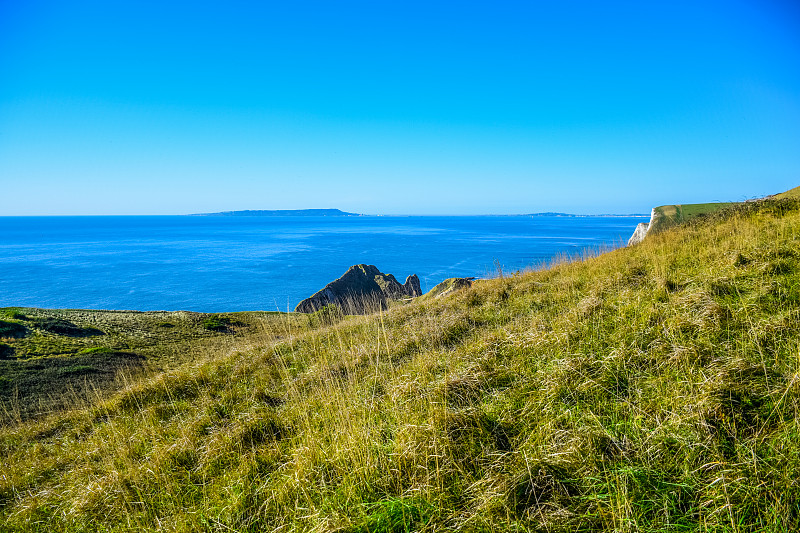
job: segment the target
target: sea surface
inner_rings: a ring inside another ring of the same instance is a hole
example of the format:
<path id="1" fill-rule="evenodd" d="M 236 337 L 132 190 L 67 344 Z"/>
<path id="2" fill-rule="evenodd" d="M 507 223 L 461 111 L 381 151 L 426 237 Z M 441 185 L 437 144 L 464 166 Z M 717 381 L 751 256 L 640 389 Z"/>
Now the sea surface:
<path id="1" fill-rule="evenodd" d="M 238 217 L 191 216 L 88 216 L 84 217 L 0 217 L 0 306 L 126 310 L 184 310 L 206 312 L 294 310 L 295 305 L 344 273 L 352 264 L 375 264 L 382 272 L 394 274 L 401 284 L 409 274 L 418 273 L 424 292 L 448 277 L 490 277 L 530 268 L 540 268 L 558 256 L 573 256 L 623 245 L 638 223 L 649 217 L 476 216 Z"/>

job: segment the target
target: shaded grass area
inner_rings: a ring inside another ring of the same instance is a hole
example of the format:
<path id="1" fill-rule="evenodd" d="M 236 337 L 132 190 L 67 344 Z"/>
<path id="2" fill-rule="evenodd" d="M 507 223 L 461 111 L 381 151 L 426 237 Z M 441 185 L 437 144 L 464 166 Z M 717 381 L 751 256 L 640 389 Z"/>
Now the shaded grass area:
<path id="1" fill-rule="evenodd" d="M 48 310 L 28 308 L 7 308 L 0 311 L 0 373 L 0 423 L 23 420 L 44 413 L 93 401 L 104 392 L 124 386 L 126 381 L 172 368 L 196 359 L 205 359 L 247 339 L 265 339 L 287 334 L 305 327 L 304 323 L 280 313 L 253 313 L 209 314 L 182 312 L 149 312 L 70 310 Z"/>
<path id="2" fill-rule="evenodd" d="M 26 327 L 22 324 L 15 322 L 0 320 L 0 338 L 15 338 L 24 337 L 28 331 Z"/>
<path id="3" fill-rule="evenodd" d="M 72 357 L 63 357 L 0 361 L 0 397 L 5 400 L 2 404 L 4 411 L 2 419 L 20 421 L 43 412 L 49 412 L 58 406 L 73 406 L 75 402 L 82 403 L 88 398 L 97 399 L 99 392 L 114 386 L 121 372 L 133 378 L 143 370 L 144 360 L 143 356 L 125 352 L 101 351 Z"/>
<path id="4" fill-rule="evenodd" d="M 8 531 L 500 531 L 623 531 L 786 532 L 800 529 L 800 203 L 793 200 L 746 203 L 649 237 L 638 246 L 575 262 L 563 261 L 546 270 L 485 281 L 441 298 L 423 300 L 366 317 L 301 317 L 315 328 L 252 341 L 139 382 L 86 408 L 0 430 L 0 523 Z"/>

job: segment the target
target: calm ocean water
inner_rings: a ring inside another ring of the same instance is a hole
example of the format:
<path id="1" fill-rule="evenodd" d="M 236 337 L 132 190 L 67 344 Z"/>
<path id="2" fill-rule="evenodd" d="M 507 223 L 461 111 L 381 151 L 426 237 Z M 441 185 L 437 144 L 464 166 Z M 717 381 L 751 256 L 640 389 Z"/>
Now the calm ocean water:
<path id="1" fill-rule="evenodd" d="M 296 304 L 345 272 L 350 265 L 361 263 L 374 264 L 385 273 L 392 273 L 402 283 L 407 275 L 418 273 L 424 291 L 450 276 L 491 276 L 500 264 L 506 273 L 542 264 L 559 253 L 575 254 L 586 248 L 623 245 L 638 222 L 647 221 L 648 217 L 585 217 L 525 216 L 435 217 L 431 216 L 295 217 L 112 216 L 104 217 L 0 217 L 0 306 L 103 309 L 223 311 L 293 309 Z"/>

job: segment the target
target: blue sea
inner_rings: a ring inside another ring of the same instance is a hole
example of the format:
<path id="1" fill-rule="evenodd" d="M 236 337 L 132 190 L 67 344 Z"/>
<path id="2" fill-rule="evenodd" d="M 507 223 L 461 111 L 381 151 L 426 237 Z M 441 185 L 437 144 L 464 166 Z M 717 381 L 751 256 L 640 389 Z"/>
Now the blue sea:
<path id="1" fill-rule="evenodd" d="M 0 217 L 0 306 L 125 310 L 184 310 L 205 312 L 294 310 L 295 305 L 344 273 L 352 264 L 373 264 L 402 283 L 408 275 L 418 273 L 424 292 L 448 277 L 486 277 L 544 265 L 555 256 L 622 246 L 639 222 L 648 221 L 648 217 L 477 216 L 236 217 L 194 216 L 90 216 L 82 217 Z"/>

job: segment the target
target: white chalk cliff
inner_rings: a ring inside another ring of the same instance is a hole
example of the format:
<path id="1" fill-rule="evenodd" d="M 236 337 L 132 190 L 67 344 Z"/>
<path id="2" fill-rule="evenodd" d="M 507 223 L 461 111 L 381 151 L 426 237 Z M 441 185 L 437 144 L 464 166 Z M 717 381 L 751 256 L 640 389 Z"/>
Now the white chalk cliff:
<path id="1" fill-rule="evenodd" d="M 636 228 L 633 234 L 628 241 L 627 246 L 632 246 L 637 244 L 643 241 L 652 225 L 656 216 L 656 212 L 655 208 L 651 210 L 651 217 L 649 223 L 639 223 Z"/>

